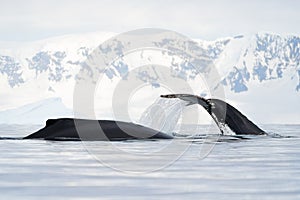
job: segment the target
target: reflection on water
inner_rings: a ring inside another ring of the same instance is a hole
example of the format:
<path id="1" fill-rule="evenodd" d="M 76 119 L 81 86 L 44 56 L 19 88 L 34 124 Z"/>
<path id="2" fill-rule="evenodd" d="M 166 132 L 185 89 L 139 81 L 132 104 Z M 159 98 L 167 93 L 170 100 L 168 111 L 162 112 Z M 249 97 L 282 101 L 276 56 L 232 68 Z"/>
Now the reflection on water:
<path id="1" fill-rule="evenodd" d="M 175 144 L 190 143 L 190 147 L 180 158 L 170 165 L 158 171 L 138 174 L 130 173 L 123 173 L 112 169 L 95 160 L 93 156 L 87 152 L 81 142 L 58 142 L 38 140 L 0 140 L 0 185 L 1 199 L 52 199 L 56 198 L 65 199 L 97 199 L 101 198 L 108 199 L 180 199 L 184 198 L 223 199 L 300 199 L 300 193 L 300 125 L 265 125 L 261 127 L 269 132 L 291 137 L 253 136 L 242 137 L 228 136 L 220 137 L 212 152 L 205 159 L 199 159 L 198 155 L 207 136 L 202 134 L 200 130 L 207 130 L 206 126 L 186 126 L 186 131 L 197 128 L 199 132 L 197 139 L 187 138 L 177 139 Z M 166 145 L 168 141 L 160 140 L 152 141 L 130 141 L 113 143 L 125 151 L 129 151 L 141 154 Z M 41 127 L 37 126 L 18 126 L 0 125 L 0 136 L 13 137 L 22 137 Z M 107 151 L 108 142 L 92 142 L 91 145 L 98 145 L 101 152 L 109 162 L 123 163 L 118 156 Z M 148 165 L 164 161 L 168 155 L 162 155 L 154 157 L 147 161 Z M 188 135 L 182 132 L 178 134 Z"/>

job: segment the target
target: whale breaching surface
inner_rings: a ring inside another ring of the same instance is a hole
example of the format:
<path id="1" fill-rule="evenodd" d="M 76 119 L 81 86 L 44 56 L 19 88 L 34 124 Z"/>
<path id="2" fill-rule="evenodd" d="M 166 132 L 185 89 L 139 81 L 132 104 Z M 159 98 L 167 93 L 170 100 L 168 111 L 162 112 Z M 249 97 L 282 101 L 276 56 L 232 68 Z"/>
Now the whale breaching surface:
<path id="1" fill-rule="evenodd" d="M 48 119 L 45 127 L 23 138 L 24 139 L 34 139 L 57 140 L 76 140 L 99 141 L 104 140 L 115 141 L 139 139 L 172 139 L 173 136 L 141 125 L 127 122 L 108 120 L 92 120 L 84 119 L 62 118 L 57 119 Z M 168 95 L 161 95 L 162 98 L 178 98 L 188 102 L 187 106 L 195 104 L 201 105 L 212 117 L 218 126 L 222 134 L 223 132 L 223 126 L 226 125 L 237 135 L 262 135 L 266 133 L 235 108 L 229 104 L 219 99 L 206 99 L 199 96 L 187 94 L 170 94 Z M 99 130 L 94 124 L 101 127 L 101 134 L 99 134 Z M 78 132 L 80 129 L 80 135 Z"/>

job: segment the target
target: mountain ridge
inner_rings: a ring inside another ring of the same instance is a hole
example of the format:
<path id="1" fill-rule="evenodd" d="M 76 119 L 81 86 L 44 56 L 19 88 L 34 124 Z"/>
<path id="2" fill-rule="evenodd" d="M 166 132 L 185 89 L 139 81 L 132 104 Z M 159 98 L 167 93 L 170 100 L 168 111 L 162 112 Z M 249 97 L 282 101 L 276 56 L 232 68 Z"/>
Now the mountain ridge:
<path id="1" fill-rule="evenodd" d="M 299 100 L 300 90 L 300 36 L 294 35 L 282 35 L 265 32 L 261 32 L 253 35 L 240 35 L 222 38 L 213 41 L 195 40 L 199 46 L 203 49 L 203 53 L 213 61 L 220 75 L 219 86 L 224 87 L 227 99 L 251 114 L 252 107 L 248 109 L 244 104 L 254 102 L 265 94 L 272 95 L 266 98 L 265 103 L 260 103 L 266 107 L 268 102 L 278 108 L 280 112 L 285 112 L 278 107 L 290 104 L 284 116 L 289 116 L 289 112 L 294 112 L 293 116 L 299 116 L 295 111 L 298 105 L 294 105 Z M 93 50 L 105 40 L 116 35 L 113 33 L 94 33 L 83 35 L 75 35 L 58 37 L 26 44 L 22 47 L 0 48 L 0 83 L 2 90 L 0 94 L 0 110 L 5 110 L 9 108 L 16 108 L 31 102 L 35 102 L 46 98 L 61 97 L 64 105 L 70 109 L 72 105 L 69 100 L 73 98 L 73 90 L 78 73 L 82 68 L 81 64 Z M 110 68 L 103 73 L 108 80 L 112 81 L 116 78 L 125 78 L 130 66 L 124 58 L 113 63 Z M 188 64 L 180 61 L 169 66 L 177 70 L 177 75 L 188 81 L 194 79 L 190 75 L 191 69 Z M 139 73 L 138 76 L 141 80 L 151 84 L 154 88 L 160 86 L 151 74 Z M 290 97 L 285 104 L 279 100 L 282 96 Z M 254 113 L 253 118 L 264 120 L 263 116 L 258 116 Z M 144 52 L 144 60 L 151 58 Z M 207 95 L 208 93 L 196 91 L 200 94 Z"/>

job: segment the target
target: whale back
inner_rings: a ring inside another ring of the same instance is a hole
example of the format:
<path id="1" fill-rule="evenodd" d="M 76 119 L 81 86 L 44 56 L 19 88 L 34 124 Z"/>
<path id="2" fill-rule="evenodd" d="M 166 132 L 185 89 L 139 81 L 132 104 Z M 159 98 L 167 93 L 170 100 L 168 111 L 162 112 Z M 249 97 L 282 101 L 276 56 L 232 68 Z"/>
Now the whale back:
<path id="1" fill-rule="evenodd" d="M 76 140 L 99 141 L 116 141 L 134 139 L 170 139 L 173 137 L 169 135 L 158 131 L 153 129 L 136 124 L 127 122 L 116 121 L 110 120 L 91 120 L 83 119 L 63 118 L 58 119 L 51 119 L 47 120 L 45 127 L 41 129 L 36 132 L 24 137 L 24 139 L 34 139 L 57 140 Z"/>

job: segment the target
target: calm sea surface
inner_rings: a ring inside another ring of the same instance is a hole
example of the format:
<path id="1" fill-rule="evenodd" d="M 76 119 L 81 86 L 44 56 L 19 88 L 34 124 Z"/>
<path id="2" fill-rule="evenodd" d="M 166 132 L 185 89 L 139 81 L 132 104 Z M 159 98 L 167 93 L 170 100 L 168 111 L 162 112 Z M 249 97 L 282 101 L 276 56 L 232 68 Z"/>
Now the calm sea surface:
<path id="1" fill-rule="evenodd" d="M 272 136 L 251 136 L 243 139 L 229 136 L 219 137 L 210 137 L 200 136 L 196 139 L 187 138 L 172 140 L 109 142 L 60 142 L 37 140 L 0 140 L 0 199 L 138 199 L 239 199 L 300 199 L 300 125 L 263 125 L 262 128 L 272 133 Z M 0 125 L 0 137 L 22 137 L 40 128 L 39 126 Z M 206 127 L 198 127 L 200 131 Z M 187 127 L 187 131 L 193 127 Z"/>

